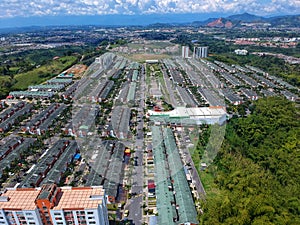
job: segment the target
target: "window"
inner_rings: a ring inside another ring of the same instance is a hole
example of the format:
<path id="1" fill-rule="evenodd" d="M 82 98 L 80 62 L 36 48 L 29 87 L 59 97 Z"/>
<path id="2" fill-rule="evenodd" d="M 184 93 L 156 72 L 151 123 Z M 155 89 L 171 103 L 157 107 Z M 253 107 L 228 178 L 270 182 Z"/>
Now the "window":
<path id="1" fill-rule="evenodd" d="M 96 222 L 94 221 L 90 221 L 89 224 L 96 224 Z"/>
<path id="2" fill-rule="evenodd" d="M 92 211 L 88 211 L 87 214 L 90 214 L 88 215 L 93 214 L 95 213 Z"/>

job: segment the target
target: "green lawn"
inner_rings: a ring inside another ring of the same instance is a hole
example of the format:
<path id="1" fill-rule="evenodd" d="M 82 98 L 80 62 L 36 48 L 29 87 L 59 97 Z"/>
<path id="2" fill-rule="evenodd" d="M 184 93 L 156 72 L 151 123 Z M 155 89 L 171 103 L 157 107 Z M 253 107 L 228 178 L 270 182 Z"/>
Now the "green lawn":
<path id="1" fill-rule="evenodd" d="M 11 89 L 16 90 L 25 90 L 30 85 L 34 85 L 39 84 L 57 75 L 69 67 L 76 63 L 77 57 L 73 56 L 66 56 L 57 60 L 49 62 L 49 64 L 40 67 L 28 72 L 15 75 L 16 82 Z"/>

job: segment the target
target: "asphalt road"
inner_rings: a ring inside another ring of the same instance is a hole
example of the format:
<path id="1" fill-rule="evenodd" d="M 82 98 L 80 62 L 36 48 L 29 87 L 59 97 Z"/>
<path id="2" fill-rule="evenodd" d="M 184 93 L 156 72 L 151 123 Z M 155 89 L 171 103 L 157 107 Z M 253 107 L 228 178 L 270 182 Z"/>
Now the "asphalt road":
<path id="1" fill-rule="evenodd" d="M 141 84 L 140 93 L 140 98 L 138 118 L 138 122 L 137 126 L 138 130 L 135 142 L 135 152 L 133 157 L 135 161 L 133 170 L 132 175 L 132 184 L 131 193 L 134 194 L 131 199 L 128 200 L 127 209 L 129 210 L 129 214 L 128 219 L 133 221 L 134 225 L 141 225 L 143 222 L 143 210 L 142 206 L 143 202 L 143 187 L 144 183 L 143 182 L 144 178 L 143 169 L 143 163 L 144 141 L 144 130 L 143 132 L 144 122 L 143 120 L 145 103 L 144 104 L 145 94 L 145 78 L 143 73 L 140 80 Z"/>
<path id="2" fill-rule="evenodd" d="M 184 160 L 186 164 L 189 164 L 191 169 L 190 172 L 197 191 L 200 197 L 201 196 L 205 196 L 206 194 L 204 188 L 200 179 L 198 173 L 196 169 L 193 161 L 191 157 L 190 151 L 185 147 L 186 148 L 181 149 L 185 156 L 185 158 Z M 182 142 L 182 146 L 184 144 L 184 140 L 179 140 Z M 181 132 L 181 137 L 182 137 L 186 134 L 182 133 Z"/>
<path id="3" fill-rule="evenodd" d="M 135 225 L 141 225 L 142 223 L 142 217 L 143 213 L 142 211 L 143 195 L 142 197 L 143 191 L 143 177 L 144 179 L 143 170 L 143 165 L 142 161 L 143 157 L 143 139 L 137 139 L 136 142 L 137 147 L 134 155 L 135 159 L 137 162 L 137 166 L 134 166 L 133 172 L 132 183 L 132 187 L 131 192 L 133 195 L 129 202 L 128 206 L 129 214 L 128 218 L 129 220 L 133 220 Z"/>

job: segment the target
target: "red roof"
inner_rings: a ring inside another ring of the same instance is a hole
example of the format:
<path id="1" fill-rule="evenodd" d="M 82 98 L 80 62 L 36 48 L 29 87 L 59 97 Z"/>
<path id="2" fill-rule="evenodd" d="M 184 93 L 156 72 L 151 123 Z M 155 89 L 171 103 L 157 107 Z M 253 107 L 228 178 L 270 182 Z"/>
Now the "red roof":
<path id="1" fill-rule="evenodd" d="M 154 189 L 155 188 L 155 184 L 153 183 L 149 184 L 148 185 L 148 189 Z"/>

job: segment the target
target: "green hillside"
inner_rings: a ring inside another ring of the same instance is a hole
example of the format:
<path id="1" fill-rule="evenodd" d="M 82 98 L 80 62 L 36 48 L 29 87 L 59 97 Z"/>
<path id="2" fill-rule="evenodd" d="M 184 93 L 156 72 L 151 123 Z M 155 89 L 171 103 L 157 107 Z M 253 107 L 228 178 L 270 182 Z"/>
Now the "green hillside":
<path id="1" fill-rule="evenodd" d="M 232 119 L 229 123 L 227 127 L 226 137 L 215 163 L 210 170 L 214 177 L 214 184 L 219 190 L 216 195 L 208 195 L 207 201 L 203 204 L 204 212 L 200 219 L 202 224 L 259 224 L 263 225 L 272 224 L 300 224 L 300 131 L 299 108 L 292 103 L 282 98 L 275 98 L 262 99 L 257 102 L 251 115 L 246 118 Z"/>

